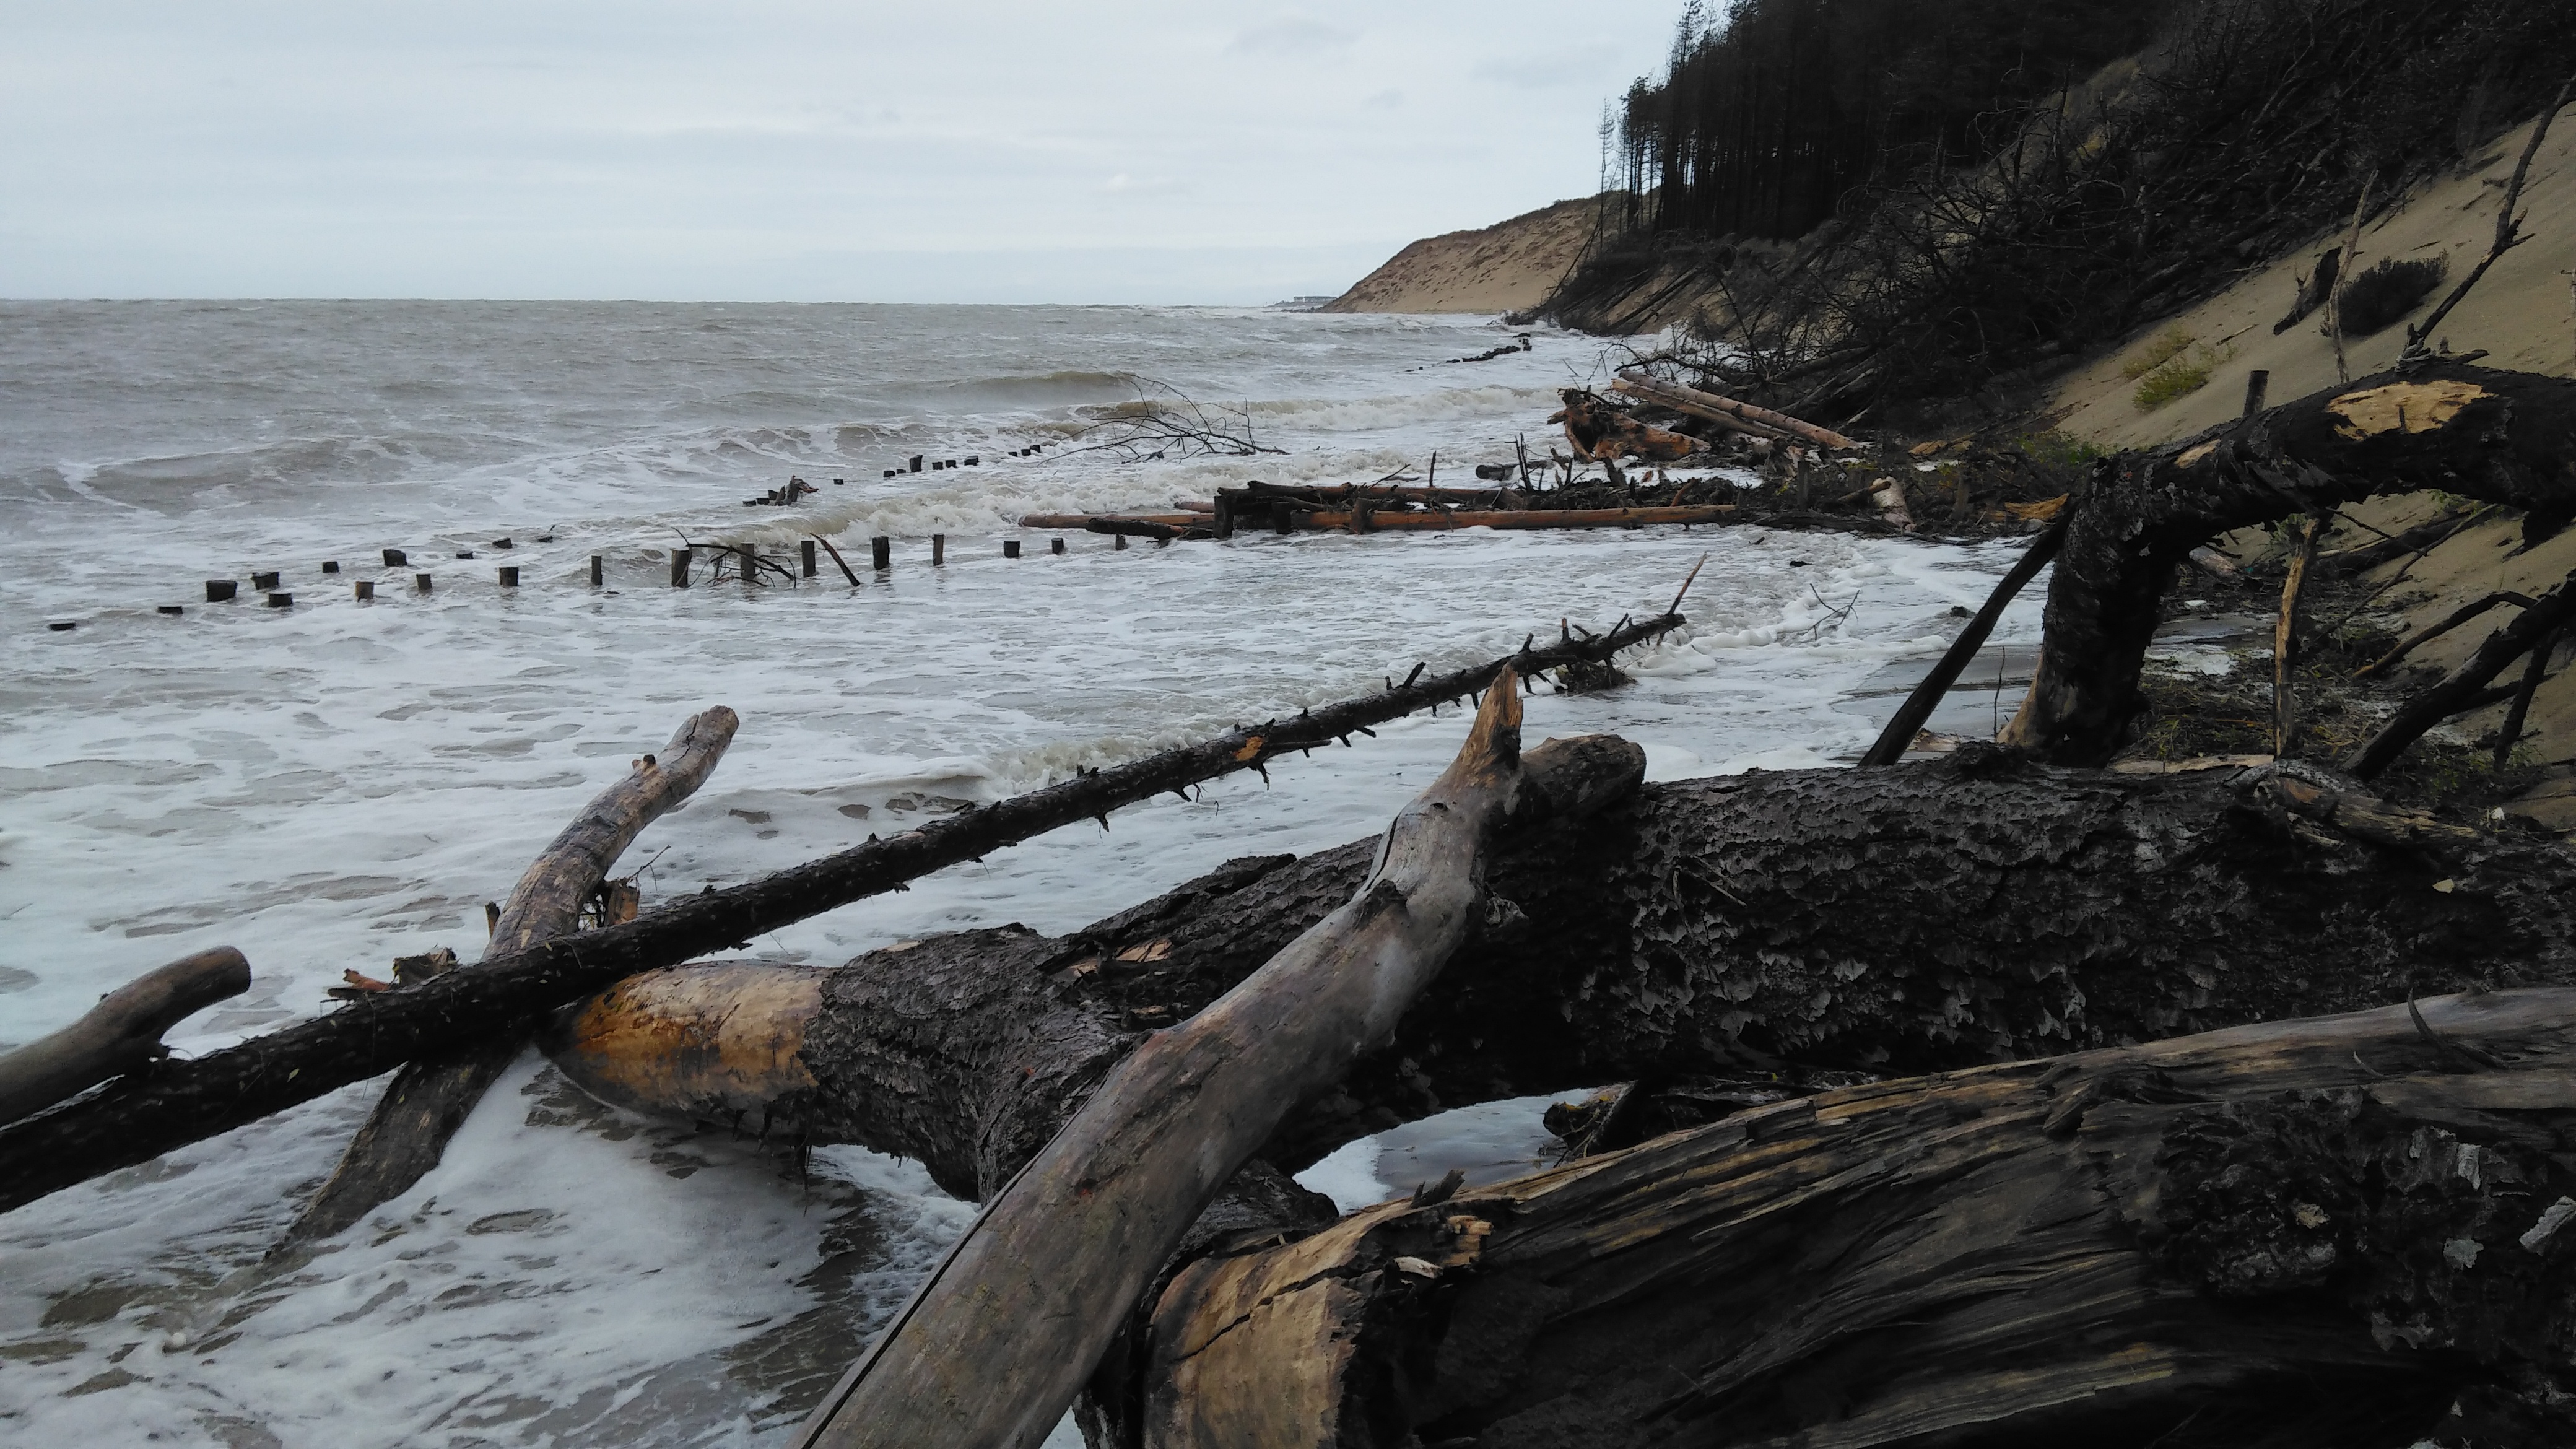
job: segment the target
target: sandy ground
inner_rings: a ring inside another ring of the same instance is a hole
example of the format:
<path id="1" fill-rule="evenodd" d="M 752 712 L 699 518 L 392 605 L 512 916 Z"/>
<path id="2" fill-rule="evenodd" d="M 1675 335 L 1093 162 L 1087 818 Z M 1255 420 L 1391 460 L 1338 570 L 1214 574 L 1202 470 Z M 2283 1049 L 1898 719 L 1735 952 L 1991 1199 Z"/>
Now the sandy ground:
<path id="1" fill-rule="evenodd" d="M 1479 230 L 1453 232 L 1412 243 L 1322 310 L 1333 312 L 1440 313 L 1493 313 L 1523 310 L 1538 305 L 1572 266 L 1592 236 L 1595 200 L 1579 199 L 1560 202 Z"/>
<path id="2" fill-rule="evenodd" d="M 2269 370 L 2268 401 L 2278 404 L 2338 385 L 2332 347 L 2313 316 L 2276 336 L 2271 325 L 2290 309 L 2299 279 L 2322 249 L 2342 241 L 2340 230 L 2250 273 L 2226 291 L 2178 317 L 2159 320 L 2062 382 L 2053 398 L 2067 433 L 2110 449 L 2168 442 L 2237 416 L 2252 369 Z M 2528 241 L 2504 255 L 2443 324 L 2437 337 L 2457 352 L 2486 348 L 2488 365 L 2564 376 L 2576 370 L 2576 119 L 2561 117 L 2535 159 L 2523 193 Z M 2501 194 L 2531 129 L 2525 125 L 2477 154 L 2466 171 L 2427 184 L 2362 233 L 2360 266 L 2385 258 L 2447 254 L 2451 271 L 2417 317 L 2471 269 L 2491 243 Z M 2567 580 L 2576 568 L 2576 528 L 2525 550 L 2518 519 L 2471 526 L 2413 564 L 2385 597 L 2414 629 L 2491 590 L 2536 594 Z M 2535 698 L 2526 738 L 2550 776 L 2513 808 L 2558 829 L 2576 828 L 2576 671 L 2550 678 Z M 2138 410 L 2120 364 L 2168 328 L 2179 324 L 2223 357 L 2205 388 L 2148 413 Z M 2345 511 L 2349 519 L 2391 532 L 2433 516 L 2441 502 L 2421 496 L 2375 500 Z M 2421 648 L 2411 658 L 2445 670 L 2463 661 L 2507 614 L 2500 612 Z M 2357 378 L 2392 365 L 2404 343 L 2404 326 L 2346 345 L 2350 374 Z M 2471 741 L 2496 729 L 2506 709 L 2500 705 L 2452 722 L 2455 733 Z M 2322 544 L 2329 549 L 2366 542 L 2376 535 L 2350 524 L 2337 527 Z M 2267 541 L 2258 530 L 2231 540 L 2236 552 L 2252 552 Z M 2561 641 L 2554 663 L 2576 658 L 2576 641 Z M 2369 577 L 2387 583 L 2401 568 L 2390 564 Z"/>

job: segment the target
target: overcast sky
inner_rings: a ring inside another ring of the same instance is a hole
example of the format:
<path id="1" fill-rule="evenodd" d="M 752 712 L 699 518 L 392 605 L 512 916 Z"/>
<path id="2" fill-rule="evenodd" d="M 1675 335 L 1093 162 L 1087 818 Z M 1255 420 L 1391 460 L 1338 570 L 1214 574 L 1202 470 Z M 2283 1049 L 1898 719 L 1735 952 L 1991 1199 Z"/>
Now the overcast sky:
<path id="1" fill-rule="evenodd" d="M 1138 0 L 1083 5 L 1002 0 L 757 0 L 721 5 L 629 0 L 240 0 L 0 0 L 0 296 L 616 297 L 733 300 L 1251 302 L 1341 290 L 1409 239 L 1498 220 L 1594 188 L 1601 106 L 1664 54 L 1678 0 L 1380 0 L 1282 5 Z"/>

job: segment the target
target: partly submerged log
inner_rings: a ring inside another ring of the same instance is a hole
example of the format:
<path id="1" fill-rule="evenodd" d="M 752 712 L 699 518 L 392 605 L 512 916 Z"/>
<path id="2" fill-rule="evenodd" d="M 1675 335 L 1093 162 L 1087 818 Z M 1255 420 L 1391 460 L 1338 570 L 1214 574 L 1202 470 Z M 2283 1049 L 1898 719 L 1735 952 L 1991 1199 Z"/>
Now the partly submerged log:
<path id="1" fill-rule="evenodd" d="M 2436 360 L 2320 392 L 2175 443 L 2104 459 L 2073 509 L 2048 594 L 2042 655 L 2027 697 L 2001 738 L 2062 764 L 2101 764 L 2126 741 L 2145 704 L 2136 679 L 2158 618 L 2157 604 L 2182 559 L 2217 533 L 2387 494 L 2433 489 L 2525 510 L 2527 537 L 2545 538 L 2576 516 L 2576 381 Z"/>
<path id="2" fill-rule="evenodd" d="M 235 948 L 217 946 L 160 967 L 104 995 L 96 1006 L 72 1024 L 0 1056 L 0 1123 L 14 1121 L 62 1101 L 101 1082 L 137 1070 L 165 1053 L 160 1037 L 177 1022 L 217 1002 L 246 992 L 252 979 L 246 958 Z"/>
<path id="3" fill-rule="evenodd" d="M 505 1021 L 533 1019 L 636 973 L 676 964 L 1044 832 L 1159 794 L 1324 746 L 1378 723 L 1444 704 L 1480 690 L 1507 666 L 1523 677 L 1568 663 L 1604 659 L 1681 625 L 1684 616 L 1670 612 L 1599 636 L 1522 650 L 1489 663 L 1425 678 L 1422 669 L 1385 691 L 1272 720 L 933 821 L 903 835 L 867 843 L 743 885 L 682 898 L 628 923 L 495 956 L 406 989 L 363 994 L 343 1009 L 187 1062 L 120 1079 L 95 1096 L 0 1129 L 0 1211 L 236 1127 L 406 1062 L 481 1039 Z"/>
<path id="4" fill-rule="evenodd" d="M 610 867 L 646 826 L 689 798 L 717 766 L 740 723 L 732 709 L 716 705 L 686 720 L 659 754 L 642 756 L 624 777 L 593 798 L 524 872 L 493 925 L 485 957 L 506 956 L 575 932 L 584 904 L 600 890 Z M 331 1175 L 287 1232 L 283 1244 L 293 1245 L 335 1235 L 407 1189 L 439 1164 L 447 1141 L 460 1129 L 484 1093 L 529 1043 L 525 1021 L 500 1016 L 483 1037 L 451 1052 L 407 1062 L 399 1069 Z"/>
<path id="5" fill-rule="evenodd" d="M 1481 865 L 1488 840 L 1510 820 L 1545 813 L 1548 794 L 1522 788 L 1517 679 L 1507 670 L 1488 692 L 1459 755 L 1439 780 L 1397 814 L 1360 889 L 1237 986 L 1184 1023 L 1146 1038 L 1007 1187 L 809 1421 L 800 1444 L 1019 1449 L 1039 1443 L 1059 1420 L 1149 1284 L 1209 1203 L 1296 1106 L 1335 1086 L 1360 1056 L 1387 1043 L 1398 1021 L 1465 939 L 1482 902 Z M 1644 753 L 1634 747 L 1588 748 L 1562 748 L 1567 769 L 1594 768 L 1565 793 L 1579 801 L 1616 796 L 1643 777 Z"/>
<path id="6" fill-rule="evenodd" d="M 1392 1201 L 1291 1245 L 1197 1262 L 1155 1304 L 1134 1387 L 1139 1423 L 1111 1443 L 1177 1449 L 1248 1445 L 1745 1446 L 1975 1443 L 2565 1443 L 2576 1437 L 2576 1235 L 2562 1231 L 2576 1215 L 2576 991 L 2556 989 L 2466 996 L 1828 1092 L 1431 1205 Z"/>
<path id="7" fill-rule="evenodd" d="M 1686 456 L 1703 446 L 1698 439 L 1641 422 L 1592 393 L 1581 389 L 1564 389 L 1560 395 L 1565 405 L 1560 416 L 1568 442 L 1579 459 L 1613 462 L 1632 455 L 1652 460 L 1675 460 Z"/>
<path id="8" fill-rule="evenodd" d="M 1317 511 L 1297 514 L 1296 527 L 1301 530 L 1348 530 L 1365 531 L 1436 530 L 1482 527 L 1503 530 L 1545 530 L 1727 522 L 1737 504 L 1651 506 L 1596 509 L 1535 509 L 1504 511 L 1451 510 L 1339 512 Z"/>

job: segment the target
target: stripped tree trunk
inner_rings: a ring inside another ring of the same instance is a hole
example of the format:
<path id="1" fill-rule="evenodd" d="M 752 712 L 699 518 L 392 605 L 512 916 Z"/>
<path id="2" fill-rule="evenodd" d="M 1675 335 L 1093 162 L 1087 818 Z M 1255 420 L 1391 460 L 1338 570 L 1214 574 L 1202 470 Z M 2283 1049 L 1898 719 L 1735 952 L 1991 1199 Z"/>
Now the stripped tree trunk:
<path id="1" fill-rule="evenodd" d="M 1060 1133 L 998 1194 L 950 1257 L 809 1421 L 800 1444 L 975 1448 L 1036 1445 L 1054 1427 L 1126 1320 L 1128 1311 L 1209 1203 L 1297 1105 L 1334 1086 L 1362 1055 L 1385 1044 L 1403 1014 L 1450 960 L 1483 903 L 1481 873 L 1487 840 L 1511 818 L 1544 810 L 1545 796 L 1522 789 L 1518 679 L 1507 670 L 1487 692 L 1462 752 L 1438 781 L 1397 815 L 1359 892 L 1187 1023 L 1151 1036 L 1120 1064 Z M 1575 755 L 1614 761 L 1609 781 L 1628 788 L 1642 775 L 1643 753 L 1633 747 Z"/>
<path id="2" fill-rule="evenodd" d="M 2136 679 L 2158 618 L 2157 604 L 2184 556 L 2216 534 L 2378 495 L 2433 489 L 2525 510 L 2527 535 L 2545 538 L 2576 514 L 2576 381 L 2437 361 L 2331 388 L 2167 446 L 2106 458 L 2077 501 L 2049 589 L 2042 656 L 2024 704 L 2001 738 L 2060 764 L 2099 764 L 2121 747 L 2144 706 Z"/>
<path id="3" fill-rule="evenodd" d="M 1288 1246 L 1193 1263 L 1155 1304 L 1140 1371 L 1141 1421 L 1110 1444 L 1160 1449 L 1316 1446 L 1862 1446 L 1959 1442 L 2028 1444 L 2565 1443 L 2576 1437 L 2576 1232 L 2576 1154 L 2561 1126 L 2576 1109 L 2576 992 L 2564 988 L 2455 997 L 2162 1042 L 1827 1092 L 1432 1205 L 1390 1202 Z"/>
<path id="4" fill-rule="evenodd" d="M 713 770 L 735 734 L 739 720 L 731 709 L 717 705 L 686 720 L 660 754 L 644 756 L 625 777 L 596 796 L 524 873 L 494 924 L 485 956 L 504 956 L 574 932 L 584 903 L 600 886 L 616 859 L 647 825 L 690 797 Z M 518 1018 L 496 1020 L 484 1038 L 459 1050 L 406 1063 L 396 1074 L 334 1171 L 283 1238 L 287 1247 L 335 1235 L 414 1184 L 440 1162 L 445 1146 L 489 1087 L 529 1043 L 527 1028 Z"/>

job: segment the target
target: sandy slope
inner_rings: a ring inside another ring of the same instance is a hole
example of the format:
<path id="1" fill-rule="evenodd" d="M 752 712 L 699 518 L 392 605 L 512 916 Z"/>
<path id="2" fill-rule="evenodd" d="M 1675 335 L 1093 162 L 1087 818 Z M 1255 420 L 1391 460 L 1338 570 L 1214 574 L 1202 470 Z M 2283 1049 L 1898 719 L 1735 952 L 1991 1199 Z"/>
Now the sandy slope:
<path id="1" fill-rule="evenodd" d="M 2340 244 L 2340 231 L 2250 273 L 2226 291 L 2176 318 L 2160 320 L 2061 382 L 2053 398 L 2066 432 L 2108 448 L 2168 442 L 2237 415 L 2250 368 L 2270 370 L 2269 402 L 2282 403 L 2337 384 L 2331 345 L 2313 317 L 2275 337 L 2271 325 L 2289 310 L 2300 274 L 2324 247 Z M 2439 329 L 2454 351 L 2487 348 L 2491 365 L 2564 376 L 2576 369 L 2576 119 L 2561 117 L 2535 160 L 2523 194 L 2530 240 L 2505 255 Z M 2452 271 L 2418 316 L 2472 268 L 2490 244 L 2502 190 L 2530 132 L 2526 125 L 2479 153 L 2469 171 L 2419 188 L 2402 207 L 2362 232 L 2361 266 L 2392 256 L 2449 255 Z M 2576 528 L 2524 551 L 2518 520 L 2465 529 L 2414 565 L 2387 596 L 2416 628 L 2493 589 L 2533 594 L 2555 586 L 2576 570 Z M 2553 767 L 2549 778 L 2516 808 L 2560 829 L 2576 828 L 2576 670 L 2567 670 L 2541 687 L 2529 722 L 2531 746 Z M 2203 389 L 2149 413 L 2135 408 L 2121 361 L 2176 324 L 2228 355 Z M 2440 502 L 2421 496 L 2375 501 L 2347 510 L 2348 517 L 2390 531 L 2432 516 Z M 2446 671 L 2466 658 L 2506 614 L 2499 613 L 2428 645 L 2413 658 Z M 2392 365 L 2405 340 L 2402 325 L 2347 347 L 2350 372 L 2356 378 Z M 2500 705 L 2453 722 L 2456 732 L 2471 741 L 2494 730 L 2505 711 Z M 2374 535 L 2345 525 L 2328 537 L 2327 548 L 2365 542 Z M 2267 536 L 2253 530 L 2231 541 L 2240 552 L 2260 551 Z M 2562 667 L 2576 652 L 2576 641 L 2562 641 L 2555 657 Z M 2384 583 L 2399 570 L 2391 565 L 2371 577 Z"/>
<path id="2" fill-rule="evenodd" d="M 1460 231 L 1413 242 L 1322 310 L 1333 312 L 1467 313 L 1509 312 L 1537 306 L 1571 267 L 1592 235 L 1596 199 L 1562 201 L 1480 230 Z"/>

